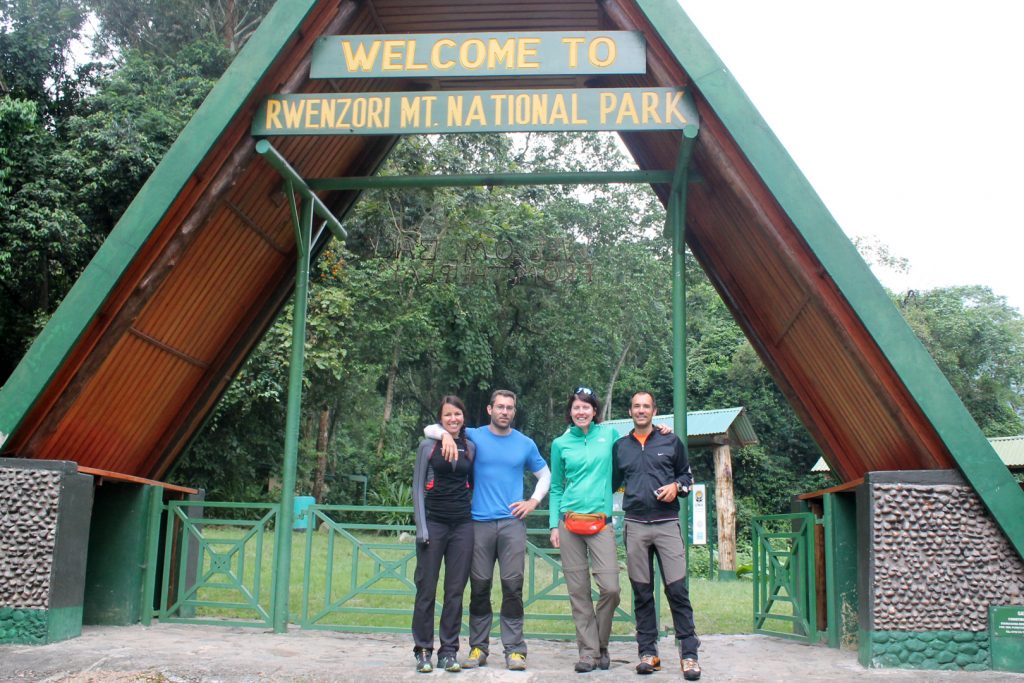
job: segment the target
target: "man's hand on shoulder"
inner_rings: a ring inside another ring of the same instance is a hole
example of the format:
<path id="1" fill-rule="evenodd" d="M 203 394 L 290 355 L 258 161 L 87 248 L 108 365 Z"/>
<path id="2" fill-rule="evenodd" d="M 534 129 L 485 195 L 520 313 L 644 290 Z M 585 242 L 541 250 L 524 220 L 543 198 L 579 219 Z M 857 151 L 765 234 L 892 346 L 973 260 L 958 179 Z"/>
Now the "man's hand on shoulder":
<path id="1" fill-rule="evenodd" d="M 458 451 L 456 443 L 454 439 L 447 431 L 441 438 L 441 451 L 442 455 L 447 461 L 452 462 L 458 460 Z"/>
<path id="2" fill-rule="evenodd" d="M 538 507 L 538 501 L 532 498 L 531 499 L 514 502 L 509 506 L 513 516 L 523 520 L 524 518 Z"/>

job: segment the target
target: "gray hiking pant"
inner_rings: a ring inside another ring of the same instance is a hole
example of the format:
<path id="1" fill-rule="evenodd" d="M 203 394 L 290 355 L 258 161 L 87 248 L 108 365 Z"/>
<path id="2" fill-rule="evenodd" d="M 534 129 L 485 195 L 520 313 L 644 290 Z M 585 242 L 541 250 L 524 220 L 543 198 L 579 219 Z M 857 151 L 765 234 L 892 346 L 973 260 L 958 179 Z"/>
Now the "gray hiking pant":
<path id="1" fill-rule="evenodd" d="M 559 522 L 559 530 L 561 562 L 571 606 L 577 637 L 577 643 L 580 656 L 590 656 L 596 659 L 600 656 L 600 650 L 607 649 L 614 615 L 620 600 L 620 590 L 616 543 L 613 526 L 609 523 L 599 533 L 592 535 L 577 535 L 567 530 L 563 522 Z M 592 599 L 591 574 L 598 588 L 599 595 L 596 608 Z"/>
<path id="2" fill-rule="evenodd" d="M 511 518 L 491 521 L 474 521 L 474 544 L 470 578 L 471 594 L 469 610 L 470 648 L 477 647 L 489 654 L 489 635 L 493 620 L 491 597 L 495 560 L 498 564 L 502 595 L 500 614 L 501 637 L 505 655 L 515 652 L 526 654 L 527 648 L 523 636 L 523 617 L 524 611 L 522 594 L 526 545 L 526 526 L 522 520 Z"/>

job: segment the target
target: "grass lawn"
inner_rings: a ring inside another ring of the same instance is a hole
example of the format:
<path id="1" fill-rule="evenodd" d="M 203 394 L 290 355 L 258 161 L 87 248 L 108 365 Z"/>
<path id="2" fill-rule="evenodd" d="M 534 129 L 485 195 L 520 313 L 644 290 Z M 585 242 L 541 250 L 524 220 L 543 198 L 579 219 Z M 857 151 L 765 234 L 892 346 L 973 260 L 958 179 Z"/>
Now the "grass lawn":
<path id="1" fill-rule="evenodd" d="M 329 628 L 406 630 L 409 623 L 414 592 L 415 549 L 413 543 L 400 543 L 395 536 L 353 530 L 351 537 L 343 533 L 313 533 L 310 549 L 308 619 L 317 626 Z M 221 585 L 200 588 L 196 596 L 206 604 L 199 607 L 195 615 L 201 618 L 258 619 L 255 609 L 237 607 L 241 603 L 257 599 L 268 612 L 272 593 L 270 573 L 274 550 L 273 533 L 268 531 L 258 563 L 253 541 L 240 546 L 245 559 L 240 572 L 234 562 L 232 575 L 245 589 L 226 587 L 225 574 L 210 574 L 210 581 Z M 752 583 L 748 578 L 730 582 L 711 581 L 705 578 L 691 578 L 690 589 L 698 633 L 750 633 L 752 617 Z M 528 555 L 524 596 L 527 601 L 526 632 L 575 637 L 564 585 L 552 586 L 552 576 L 560 575 L 557 559 L 542 552 Z M 292 539 L 292 568 L 290 588 L 290 621 L 298 623 L 303 615 L 303 589 L 306 573 L 306 533 L 294 532 Z M 631 590 L 621 557 L 622 612 L 613 627 L 614 635 L 625 639 L 633 635 Z M 214 551 L 227 548 L 243 534 L 238 528 L 207 528 L 204 533 Z M 666 599 L 662 593 L 660 615 L 662 627 L 671 630 L 671 618 Z M 495 605 L 500 604 L 500 588 L 496 580 L 492 594 Z M 213 566 L 208 558 L 203 563 L 199 576 L 209 573 Z M 256 567 L 261 568 L 258 589 L 256 585 Z M 221 608 L 210 603 L 235 603 Z M 354 548 L 357 561 L 353 566 Z"/>

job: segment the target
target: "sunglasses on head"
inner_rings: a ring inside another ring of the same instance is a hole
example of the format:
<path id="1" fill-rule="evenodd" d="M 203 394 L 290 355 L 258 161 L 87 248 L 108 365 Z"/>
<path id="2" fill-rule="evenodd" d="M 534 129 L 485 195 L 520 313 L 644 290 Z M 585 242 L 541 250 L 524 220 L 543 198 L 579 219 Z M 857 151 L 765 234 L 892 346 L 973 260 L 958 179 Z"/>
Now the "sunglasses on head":
<path id="1" fill-rule="evenodd" d="M 577 395 L 594 396 L 594 392 L 591 388 L 583 386 L 579 386 L 573 392 L 573 396 Z"/>

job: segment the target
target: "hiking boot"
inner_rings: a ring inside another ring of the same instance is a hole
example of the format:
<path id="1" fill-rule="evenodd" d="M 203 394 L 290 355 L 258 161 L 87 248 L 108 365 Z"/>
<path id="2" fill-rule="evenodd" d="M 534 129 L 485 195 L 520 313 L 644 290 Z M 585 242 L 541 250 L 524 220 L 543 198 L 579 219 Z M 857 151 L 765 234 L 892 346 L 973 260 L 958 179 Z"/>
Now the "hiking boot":
<path id="1" fill-rule="evenodd" d="M 461 667 L 455 656 L 450 654 L 439 655 L 438 660 L 438 668 L 448 672 L 455 673 L 461 671 Z"/>
<path id="2" fill-rule="evenodd" d="M 574 669 L 577 673 L 586 673 L 594 671 L 597 665 L 593 657 L 589 655 L 581 655 L 579 661 L 575 664 Z"/>
<path id="3" fill-rule="evenodd" d="M 433 669 L 431 661 L 432 652 L 429 650 L 419 649 L 415 651 L 416 665 L 416 671 L 422 673 L 431 673 Z"/>
<path id="4" fill-rule="evenodd" d="M 692 681 L 699 680 L 701 676 L 701 669 L 697 660 L 690 658 L 681 659 L 681 668 L 683 673 L 684 679 Z"/>
<path id="5" fill-rule="evenodd" d="M 506 669 L 514 671 L 523 671 L 527 669 L 526 658 L 525 653 L 513 652 L 506 655 Z"/>
<path id="6" fill-rule="evenodd" d="M 597 661 L 597 665 L 599 669 L 604 670 L 608 670 L 610 667 L 610 656 L 607 648 L 600 648 L 600 655 Z"/>
<path id="7" fill-rule="evenodd" d="M 646 654 L 641 657 L 641 661 L 636 667 L 636 672 L 639 674 L 650 674 L 661 669 L 660 657 L 652 654 Z"/>
<path id="8" fill-rule="evenodd" d="M 487 653 L 478 647 L 473 647 L 470 652 L 467 658 L 461 662 L 461 667 L 464 669 L 469 669 L 486 666 L 487 660 Z"/>

